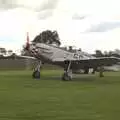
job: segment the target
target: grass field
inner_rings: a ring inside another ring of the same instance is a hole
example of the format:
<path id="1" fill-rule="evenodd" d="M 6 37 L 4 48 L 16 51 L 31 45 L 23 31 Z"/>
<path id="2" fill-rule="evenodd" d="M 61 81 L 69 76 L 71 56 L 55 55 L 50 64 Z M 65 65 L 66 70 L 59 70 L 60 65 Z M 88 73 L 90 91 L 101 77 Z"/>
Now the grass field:
<path id="1" fill-rule="evenodd" d="M 33 80 L 31 77 L 32 71 L 0 71 L 0 120 L 115 120 L 113 119 L 119 120 L 120 118 L 120 74 L 119 72 L 113 73 L 105 73 L 106 77 L 102 78 L 99 78 L 98 75 L 94 75 L 84 76 L 86 75 L 77 76 L 72 80 L 74 81 L 61 81 L 60 78 L 62 71 L 56 70 L 44 70 L 46 71 L 42 71 L 41 80 Z"/>

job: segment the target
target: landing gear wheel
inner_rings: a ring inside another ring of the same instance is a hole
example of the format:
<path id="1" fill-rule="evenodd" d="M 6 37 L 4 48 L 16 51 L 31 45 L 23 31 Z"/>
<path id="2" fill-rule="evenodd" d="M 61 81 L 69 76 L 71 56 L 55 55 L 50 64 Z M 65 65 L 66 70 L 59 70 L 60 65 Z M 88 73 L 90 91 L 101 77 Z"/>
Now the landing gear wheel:
<path id="1" fill-rule="evenodd" d="M 72 80 L 72 77 L 67 74 L 69 73 L 64 73 L 62 77 L 63 82 L 64 81 L 68 81 Z"/>
<path id="2" fill-rule="evenodd" d="M 40 71 L 37 71 L 37 70 L 33 72 L 32 77 L 36 79 L 40 79 Z"/>
<path id="3" fill-rule="evenodd" d="M 66 60 L 65 63 L 64 74 L 62 76 L 62 80 L 67 81 L 73 80 L 72 79 L 72 72 L 71 65 L 71 61 L 67 61 L 67 62 L 66 64 Z"/>
<path id="4" fill-rule="evenodd" d="M 38 61 L 37 65 L 34 69 L 32 76 L 34 79 L 40 79 L 40 73 L 41 61 Z"/>

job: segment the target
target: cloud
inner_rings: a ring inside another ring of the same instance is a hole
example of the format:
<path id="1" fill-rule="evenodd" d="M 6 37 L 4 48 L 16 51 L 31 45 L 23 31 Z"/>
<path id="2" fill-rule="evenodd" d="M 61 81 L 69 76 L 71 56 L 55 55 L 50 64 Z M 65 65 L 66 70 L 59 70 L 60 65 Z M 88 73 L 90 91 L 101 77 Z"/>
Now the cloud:
<path id="1" fill-rule="evenodd" d="M 26 1 L 22 0 L 0 0 L 0 8 L 8 10 L 7 9 L 17 8 L 22 7 L 23 8 L 32 9 L 33 11 L 40 12 L 46 10 L 51 10 L 56 8 L 58 1 L 59 0 L 45 0 L 37 1 L 39 0 L 34 0 L 34 2 L 31 2 L 27 0 Z"/>
<path id="2" fill-rule="evenodd" d="M 57 30 L 60 35 L 61 40 L 63 45 L 73 45 L 80 47 L 86 51 L 89 50 L 93 51 L 92 50 L 97 48 L 104 49 L 110 49 L 113 47 L 115 48 L 119 46 L 119 33 L 120 31 L 116 31 L 115 29 L 120 27 L 119 25 L 120 25 L 119 21 L 115 21 L 116 20 L 120 20 L 120 14 L 115 14 L 120 12 L 120 8 L 119 10 L 119 4 L 115 2 L 117 0 L 112 0 L 114 4 L 111 3 L 109 7 L 107 3 L 111 1 L 99 0 L 65 0 L 11 0 L 0 0 L 0 6 L 4 11 L 0 12 L 1 19 L 0 20 L 0 31 L 1 35 L 0 36 L 1 40 L 2 40 L 0 45 L 8 45 L 7 47 L 12 46 L 14 42 L 15 43 L 17 47 L 15 48 L 19 48 L 23 44 L 26 39 L 26 32 L 30 32 L 30 40 L 31 40 L 38 34 L 42 31 L 48 29 Z M 10 46 L 9 41 L 13 41 Z M 109 40 L 114 41 L 110 43 L 109 45 Z M 85 30 L 86 34 L 82 34 Z M 111 19 L 114 20 L 114 21 L 110 21 Z M 111 7 L 114 7 L 112 10 Z M 106 4 L 103 3 L 106 2 Z M 5 41 L 5 43 L 2 42 Z M 118 5 L 117 7 L 115 6 Z M 6 28 L 7 25 L 7 30 Z"/>
<path id="3" fill-rule="evenodd" d="M 45 10 L 47 11 L 43 11 L 41 12 L 37 15 L 38 19 L 46 19 L 52 16 L 53 15 L 53 11 L 51 10 Z"/>
<path id="4" fill-rule="evenodd" d="M 120 21 L 109 21 L 107 22 L 102 22 L 98 24 L 92 24 L 90 28 L 84 32 L 105 32 L 118 28 L 120 28 Z"/>
<path id="5" fill-rule="evenodd" d="M 37 15 L 38 19 L 46 19 L 51 16 L 53 15 L 53 13 L 57 6 L 57 4 L 59 0 L 40 0 L 42 1 L 35 0 L 31 2 L 32 1 L 27 0 L 23 1 L 25 0 L 0 0 L 0 9 L 3 10 L 8 10 L 18 8 L 22 8 L 27 9 L 31 11 L 32 9 L 32 11 L 37 13 L 38 17 Z"/>
<path id="6" fill-rule="evenodd" d="M 49 10 L 54 10 L 57 6 L 58 0 L 43 0 L 43 1 L 36 9 L 36 11 L 40 11 Z"/>
<path id="7" fill-rule="evenodd" d="M 24 6 L 17 3 L 17 0 L 0 0 L 0 9 L 5 10 L 11 9 L 19 7 L 24 7 Z"/>
<path id="8" fill-rule="evenodd" d="M 87 16 L 88 18 L 88 15 L 84 15 L 75 13 L 74 15 L 73 13 L 72 19 L 75 20 L 82 20 L 86 18 Z"/>
<path id="9" fill-rule="evenodd" d="M 52 16 L 53 16 L 53 14 L 57 6 L 58 2 L 58 0 L 45 0 L 39 5 L 41 6 L 36 7 L 35 11 L 39 12 L 38 13 L 38 19 L 46 19 Z"/>

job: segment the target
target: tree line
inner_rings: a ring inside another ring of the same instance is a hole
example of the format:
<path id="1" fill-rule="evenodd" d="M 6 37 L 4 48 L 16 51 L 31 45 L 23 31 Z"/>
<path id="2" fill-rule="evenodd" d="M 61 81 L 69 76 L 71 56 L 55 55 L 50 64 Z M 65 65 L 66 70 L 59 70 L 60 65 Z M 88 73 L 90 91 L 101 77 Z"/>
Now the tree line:
<path id="1" fill-rule="evenodd" d="M 96 49 L 95 54 L 92 54 L 96 57 L 109 57 L 113 56 L 116 57 L 120 57 L 120 50 L 118 49 L 113 50 L 115 51 L 106 51 L 102 52 L 101 50 L 97 50 Z"/>

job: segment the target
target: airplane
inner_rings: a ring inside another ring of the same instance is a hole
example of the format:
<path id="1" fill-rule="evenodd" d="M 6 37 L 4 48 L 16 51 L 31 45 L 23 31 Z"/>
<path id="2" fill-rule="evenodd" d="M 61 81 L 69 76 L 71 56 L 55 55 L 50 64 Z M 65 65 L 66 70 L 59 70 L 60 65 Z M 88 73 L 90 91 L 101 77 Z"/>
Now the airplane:
<path id="1" fill-rule="evenodd" d="M 97 58 L 89 54 L 78 50 L 79 51 L 74 52 L 66 50 L 63 49 L 57 46 L 50 44 L 43 43 L 39 43 L 35 42 L 29 43 L 29 39 L 27 35 L 27 42 L 25 47 L 25 51 L 26 51 L 33 57 L 28 57 L 31 58 L 35 59 L 39 62 L 38 63 L 33 72 L 33 77 L 36 78 L 40 78 L 40 70 L 42 63 L 42 62 L 51 64 L 60 66 L 64 68 L 64 72 L 62 76 L 62 80 L 63 80 L 67 81 L 72 80 L 72 71 L 80 70 L 81 69 L 85 71 L 85 73 L 88 73 L 89 69 L 91 68 L 95 69 L 93 70 L 93 74 L 99 67 L 100 73 L 100 77 L 103 77 L 103 67 L 106 66 L 110 66 L 118 63 L 119 61 L 120 63 L 120 59 L 116 57 L 101 57 Z M 29 58 L 26 56 L 21 56 L 27 58 Z"/>

